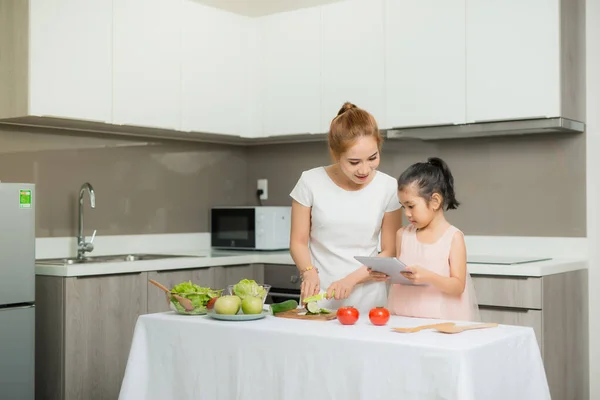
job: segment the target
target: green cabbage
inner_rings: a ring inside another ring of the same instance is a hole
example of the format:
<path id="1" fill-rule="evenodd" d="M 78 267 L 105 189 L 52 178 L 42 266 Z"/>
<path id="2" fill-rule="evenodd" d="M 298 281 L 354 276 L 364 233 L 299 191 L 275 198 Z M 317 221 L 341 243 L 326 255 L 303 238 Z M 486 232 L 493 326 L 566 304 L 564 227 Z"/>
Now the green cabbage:
<path id="1" fill-rule="evenodd" d="M 262 299 L 264 298 L 267 292 L 263 287 L 259 285 L 253 280 L 243 279 L 236 284 L 233 288 L 233 293 L 239 297 L 243 300 L 244 298 L 249 296 L 258 297 Z"/>

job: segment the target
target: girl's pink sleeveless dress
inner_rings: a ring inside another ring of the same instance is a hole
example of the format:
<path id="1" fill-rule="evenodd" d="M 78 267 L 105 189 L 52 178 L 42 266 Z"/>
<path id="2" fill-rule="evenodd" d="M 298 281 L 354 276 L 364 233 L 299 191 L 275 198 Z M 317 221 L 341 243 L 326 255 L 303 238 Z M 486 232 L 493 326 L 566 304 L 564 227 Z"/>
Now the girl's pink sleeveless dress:
<path id="1" fill-rule="evenodd" d="M 414 286 L 398 284 L 391 285 L 388 303 L 388 308 L 392 314 L 412 317 L 441 319 L 465 321 L 480 321 L 475 291 L 470 275 L 467 270 L 465 289 L 460 296 L 453 296 L 445 294 L 432 286 Z M 425 244 L 418 241 L 415 227 L 411 225 L 404 229 L 402 237 L 400 260 L 408 266 L 418 266 L 426 268 L 444 277 L 450 277 L 449 255 L 452 240 L 456 232 L 463 233 L 454 226 L 450 226 L 438 241 L 432 244 Z"/>

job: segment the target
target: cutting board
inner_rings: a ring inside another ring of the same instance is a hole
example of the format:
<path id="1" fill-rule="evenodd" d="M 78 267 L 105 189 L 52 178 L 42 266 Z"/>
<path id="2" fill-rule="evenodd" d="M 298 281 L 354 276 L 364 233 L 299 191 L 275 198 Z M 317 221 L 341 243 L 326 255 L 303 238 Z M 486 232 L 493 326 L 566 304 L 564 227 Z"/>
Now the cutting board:
<path id="1" fill-rule="evenodd" d="M 335 313 L 314 315 L 299 315 L 306 311 L 303 309 L 296 309 L 275 314 L 276 317 L 285 318 L 306 320 L 323 321 L 329 321 L 337 318 Z"/>

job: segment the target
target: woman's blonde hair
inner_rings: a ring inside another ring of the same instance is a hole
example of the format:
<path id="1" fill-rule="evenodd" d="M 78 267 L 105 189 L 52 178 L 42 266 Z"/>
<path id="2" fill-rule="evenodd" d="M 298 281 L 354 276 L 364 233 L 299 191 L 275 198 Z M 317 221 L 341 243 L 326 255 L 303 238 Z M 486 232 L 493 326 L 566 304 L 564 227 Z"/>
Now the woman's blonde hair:
<path id="1" fill-rule="evenodd" d="M 332 120 L 328 134 L 328 139 L 329 149 L 332 156 L 336 161 L 361 137 L 372 137 L 376 140 L 379 151 L 383 142 L 383 138 L 379 131 L 379 129 L 374 117 L 368 112 L 347 101 L 338 112 L 337 116 Z"/>

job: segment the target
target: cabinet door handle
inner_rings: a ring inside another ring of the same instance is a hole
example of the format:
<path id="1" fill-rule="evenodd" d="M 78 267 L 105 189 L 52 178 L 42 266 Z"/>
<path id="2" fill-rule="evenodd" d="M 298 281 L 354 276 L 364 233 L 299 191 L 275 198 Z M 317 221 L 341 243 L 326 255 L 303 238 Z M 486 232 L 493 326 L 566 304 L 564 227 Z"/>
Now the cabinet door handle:
<path id="1" fill-rule="evenodd" d="M 149 272 L 154 272 L 159 274 L 162 273 L 179 272 L 183 271 L 190 272 L 190 273 L 198 270 L 202 270 L 212 268 L 210 267 L 196 267 L 192 268 L 182 268 L 166 270 L 148 271 Z"/>
<path id="2" fill-rule="evenodd" d="M 74 278 L 79 279 L 86 279 L 104 277 L 128 276 L 135 275 L 140 275 L 144 272 L 141 271 L 139 272 L 122 273 L 110 274 L 103 274 L 93 275 L 77 276 Z"/>
<path id="3" fill-rule="evenodd" d="M 518 312 L 523 313 L 528 313 L 526 312 L 532 311 L 532 309 L 526 308 L 511 307 L 501 306 L 480 305 L 479 306 L 478 304 L 479 309 L 484 309 L 500 311 Z"/>

